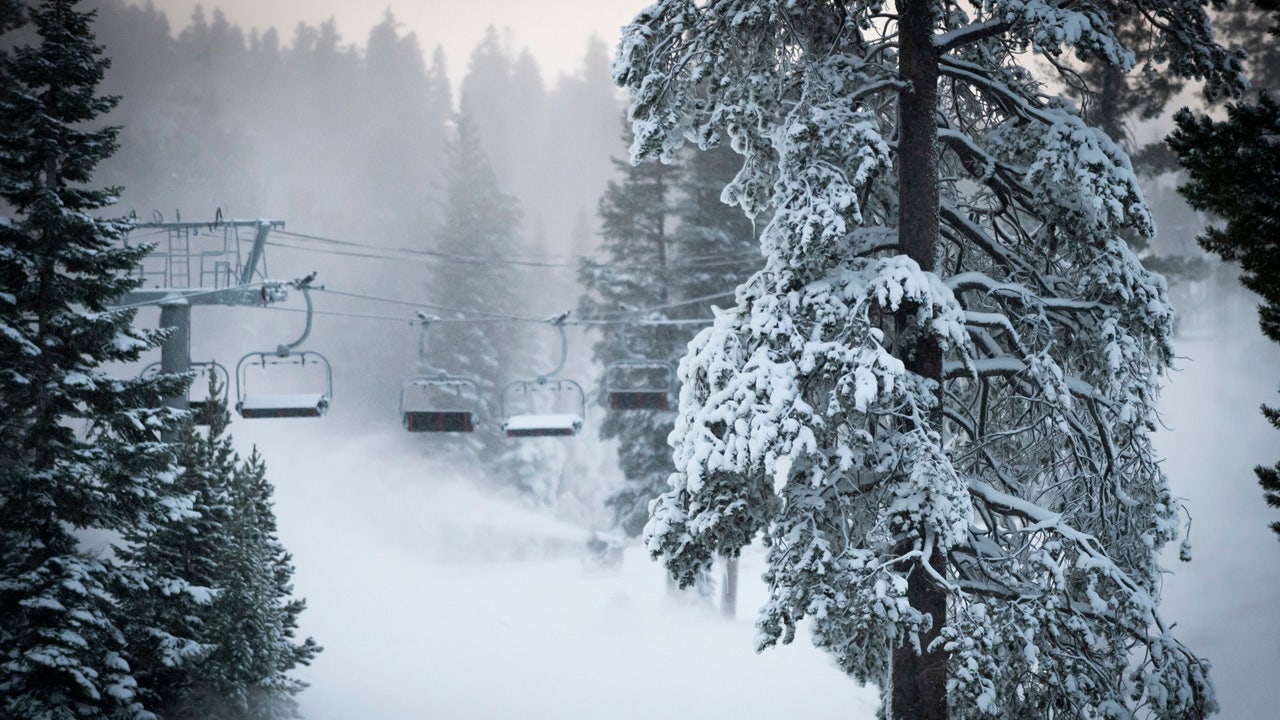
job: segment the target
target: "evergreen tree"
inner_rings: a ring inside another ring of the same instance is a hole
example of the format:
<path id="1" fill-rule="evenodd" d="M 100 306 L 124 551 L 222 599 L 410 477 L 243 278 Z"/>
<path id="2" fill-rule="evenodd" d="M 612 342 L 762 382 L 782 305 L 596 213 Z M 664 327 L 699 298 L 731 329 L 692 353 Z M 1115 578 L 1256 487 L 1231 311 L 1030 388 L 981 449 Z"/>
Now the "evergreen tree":
<path id="1" fill-rule="evenodd" d="M 118 553 L 133 576 L 174 578 L 163 586 L 134 581 L 120 592 L 131 624 L 126 630 L 143 699 L 162 717 L 242 720 L 296 717 L 295 695 L 305 686 L 287 674 L 298 665 L 308 664 L 321 649 L 310 637 L 299 644 L 293 641 L 304 602 L 292 598 L 290 559 L 276 536 L 276 522 L 271 507 L 272 488 L 265 478 L 265 465 L 256 452 L 243 462 L 234 451 L 227 431 L 230 417 L 224 402 L 217 401 L 205 433 L 188 420 L 178 441 L 179 489 L 193 500 L 189 511 L 142 531 L 129 534 Z M 221 398 L 221 388 L 210 377 L 209 398 Z M 165 636 L 153 633 L 152 626 L 169 629 Z"/>
<path id="2" fill-rule="evenodd" d="M 0 716 L 17 719 L 135 717 L 143 713 L 128 658 L 118 605 L 110 590 L 122 573 L 114 559 L 82 544 L 86 529 L 121 533 L 148 526 L 184 509 L 182 499 L 172 496 L 172 450 L 157 437 L 178 419 L 159 400 L 184 392 L 184 378 L 121 379 L 108 376 L 101 368 L 108 363 L 131 362 L 160 343 L 163 334 L 133 329 L 133 311 L 107 309 L 110 302 L 138 285 L 126 273 L 138 263 L 147 248 L 121 248 L 128 222 L 97 217 L 96 212 L 112 204 L 120 189 L 90 188 L 95 167 L 115 150 L 118 128 L 94 127 L 117 100 L 95 92 L 108 64 L 94 38 L 91 12 L 81 11 L 76 0 L 46 0 L 27 7 L 35 39 L 0 59 L 0 196 L 13 216 L 0 219 L 0 406 L 6 410 L 0 425 Z M 153 576 L 142 580 L 163 586 L 170 579 Z"/>
<path id="3" fill-rule="evenodd" d="M 1250 94 L 1267 90 L 1274 95 L 1280 91 L 1280 44 L 1267 29 L 1275 27 L 1275 14 L 1279 6 L 1275 0 L 1230 0 L 1226 8 L 1220 9 L 1215 15 L 1215 28 L 1226 42 L 1243 47 L 1247 53 L 1246 65 L 1250 81 Z"/>
<path id="4" fill-rule="evenodd" d="M 579 302 L 582 316 L 615 315 L 623 310 L 666 305 L 671 298 L 670 237 L 674 220 L 673 192 L 680 165 L 649 160 L 635 165 L 622 160 L 614 160 L 620 179 L 609 183 L 599 203 L 604 262 L 584 260 L 578 278 L 587 292 Z M 666 441 L 675 419 L 671 410 L 626 410 L 607 408 L 600 426 L 601 439 L 619 439 L 619 464 L 624 476 L 624 484 L 605 500 L 619 526 L 628 536 L 638 536 L 648 516 L 648 503 L 665 489 L 671 470 L 671 451 Z M 635 356 L 662 362 L 676 362 L 688 337 L 670 325 L 602 325 L 601 337 L 593 347 L 593 359 L 603 366 Z M 650 321 L 666 318 L 670 311 L 658 311 Z M 604 398 L 606 377 L 600 379 L 600 396 Z"/>
<path id="5" fill-rule="evenodd" d="M 288 674 L 299 665 L 307 665 L 323 649 L 311 638 L 295 643 L 298 619 L 305 608 L 305 600 L 292 598 L 292 558 L 278 540 L 272 500 L 274 489 L 266 477 L 266 466 L 256 448 L 250 456 L 238 464 L 228 481 L 227 543 L 217 555 L 218 586 L 206 622 L 206 631 L 212 650 L 198 664 L 198 681 L 194 686 L 187 707 L 197 710 L 192 716 L 213 720 L 272 720 L 299 717 L 295 695 L 307 686 Z"/>
<path id="6" fill-rule="evenodd" d="M 496 324 L 484 321 L 484 310 L 508 311 L 515 306 L 514 283 L 508 266 L 484 262 L 485 258 L 499 257 L 514 247 L 521 213 L 515 199 L 502 191 L 482 149 L 476 127 L 466 107 L 456 118 L 455 134 L 447 148 L 441 225 L 436 232 L 433 250 L 450 255 L 474 258 L 476 262 L 461 264 L 443 262 L 431 268 L 427 289 L 431 303 L 458 310 L 430 328 L 427 341 L 430 365 L 450 373 L 475 379 L 481 401 L 481 426 L 465 440 L 471 456 L 463 462 L 493 470 L 501 450 L 500 409 L 496 398 L 508 378 L 506 347 L 502 346 Z"/>
<path id="7" fill-rule="evenodd" d="M 1225 227 L 1210 227 L 1197 239 L 1203 247 L 1228 261 L 1239 262 L 1244 272 L 1240 283 L 1260 296 L 1259 316 L 1263 335 L 1280 344 L 1280 103 L 1264 91 L 1256 104 L 1227 104 L 1227 120 L 1215 121 L 1208 117 L 1196 117 L 1186 108 L 1175 117 L 1176 129 L 1167 141 L 1191 180 L 1179 188 L 1194 209 L 1211 213 L 1226 221 Z M 1274 508 L 1280 508 L 1280 461 L 1272 467 L 1260 466 L 1254 468 L 1267 503 Z M 1261 410 L 1270 423 L 1280 429 L 1280 408 L 1263 405 Z M 1272 32 L 1280 36 L 1280 11 Z M 1270 527 L 1280 535 L 1280 522 L 1273 522 Z"/>
<path id="8" fill-rule="evenodd" d="M 1173 637 L 1159 614 L 1160 548 L 1179 537 L 1178 507 L 1150 447 L 1158 378 L 1169 362 L 1172 318 L 1162 279 L 1143 269 L 1120 234 L 1154 232 L 1124 152 L 1063 99 L 1047 97 L 1022 62 L 1027 51 L 1052 58 L 1070 50 L 1132 70 L 1135 53 L 1115 31 L 1114 3 L 1103 0 L 1056 3 L 905 0 L 798 4 L 784 0 L 658 1 L 625 29 L 614 78 L 631 92 L 635 157 L 670 156 L 691 138 L 704 147 L 727 142 L 744 160 L 725 196 L 767 223 L 761 234 L 765 266 L 737 290 L 737 302 L 694 340 L 681 367 L 682 394 L 674 433 L 676 472 L 645 530 L 648 547 L 686 584 L 717 555 L 732 555 L 762 532 L 767 541 L 769 599 L 759 622 L 763 647 L 791 640 L 800 619 L 847 673 L 884 688 L 885 715 L 894 718 L 1203 716 L 1216 708 L 1206 665 Z M 1205 78 L 1214 92 L 1239 92 L 1237 57 L 1215 45 L 1199 0 L 1142 0 L 1153 50 L 1177 76 Z"/>

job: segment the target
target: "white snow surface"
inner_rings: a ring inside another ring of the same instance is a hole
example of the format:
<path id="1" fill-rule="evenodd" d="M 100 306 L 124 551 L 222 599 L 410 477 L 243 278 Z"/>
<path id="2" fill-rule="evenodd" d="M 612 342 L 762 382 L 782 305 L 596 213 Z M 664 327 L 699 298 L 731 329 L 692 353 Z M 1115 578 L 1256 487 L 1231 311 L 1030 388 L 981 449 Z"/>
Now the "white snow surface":
<path id="1" fill-rule="evenodd" d="M 510 430 L 571 430 L 576 431 L 582 427 L 583 418 L 575 414 L 527 414 L 510 416 L 504 423 L 504 428 Z"/>
<path id="2" fill-rule="evenodd" d="M 325 399 L 324 393 L 295 393 L 293 394 L 260 394 L 248 395 L 243 399 L 242 407 L 247 410 L 307 409 L 313 409 L 319 406 Z"/>
<path id="3" fill-rule="evenodd" d="M 793 645 L 754 654 L 754 618 L 765 597 L 759 547 L 744 555 L 738 619 L 726 622 L 706 605 L 668 597 L 662 570 L 636 546 L 629 546 L 617 571 L 587 569 L 581 550 L 589 531 L 480 489 L 464 473 L 428 458 L 390 415 L 386 426 L 353 432 L 332 414 L 325 423 L 234 423 L 232 431 L 242 452 L 257 444 L 268 462 L 268 476 L 275 484 L 281 539 L 294 555 L 296 592 L 308 601 L 301 628 L 327 648 L 299 677 L 312 684 L 299 698 L 308 720 L 407 718 L 732 718 L 828 717 L 867 720 L 875 716 L 876 692 L 847 680 L 802 634 Z M 1251 468 L 1276 461 L 1276 434 L 1257 411 L 1259 402 L 1280 403 L 1280 351 L 1257 335 L 1251 304 L 1245 305 L 1237 325 L 1219 329 L 1217 340 L 1178 341 L 1179 361 L 1160 402 L 1164 426 L 1155 436 L 1173 489 L 1192 514 L 1193 562 L 1179 563 L 1176 543 L 1165 551 L 1162 611 L 1188 646 L 1211 661 L 1223 718 L 1259 718 L 1274 715 L 1272 671 L 1280 662 L 1280 546 L 1266 524 L 1278 518 L 1262 499 Z"/>
<path id="4" fill-rule="evenodd" d="M 391 426 L 355 436 L 335 423 L 270 426 L 238 423 L 232 428 L 239 448 L 261 447 L 274 483 L 281 538 L 294 556 L 296 593 L 309 603 L 301 619 L 303 636 L 313 635 L 326 650 L 296 675 L 312 685 L 299 698 L 307 720 L 426 718 L 625 719 L 733 717 L 737 720 L 815 717 L 872 720 L 878 691 L 854 684 L 802 636 L 791 646 L 756 655 L 754 617 L 765 596 L 761 549 L 751 547 L 742 562 L 738 619 L 726 620 L 702 600 L 669 594 L 662 569 L 635 544 L 628 547 L 618 568 L 594 568 L 584 553 L 590 531 L 481 489 L 462 474 L 426 457 Z"/>

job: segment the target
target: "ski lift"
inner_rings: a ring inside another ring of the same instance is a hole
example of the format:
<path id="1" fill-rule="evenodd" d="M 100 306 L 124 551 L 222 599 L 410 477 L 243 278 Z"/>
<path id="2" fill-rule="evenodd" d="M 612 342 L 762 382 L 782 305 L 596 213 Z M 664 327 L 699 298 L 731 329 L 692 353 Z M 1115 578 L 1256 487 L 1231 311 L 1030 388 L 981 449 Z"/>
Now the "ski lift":
<path id="1" fill-rule="evenodd" d="M 559 330 L 561 341 L 561 357 L 558 365 L 551 371 L 532 379 L 515 380 L 504 387 L 500 397 L 504 431 L 508 437 L 576 436 L 582 429 L 585 413 L 585 392 L 576 381 L 553 377 L 563 368 L 567 358 L 567 338 L 563 325 L 568 316 L 567 312 L 548 321 Z"/>
<path id="2" fill-rule="evenodd" d="M 646 358 L 633 351 L 627 342 L 626 325 L 620 333 L 620 344 L 626 358 L 611 363 L 606 367 L 603 384 L 611 410 L 657 410 L 664 411 L 670 409 L 672 391 L 675 385 L 676 370 L 670 363 Z"/>
<path id="3" fill-rule="evenodd" d="M 191 388 L 203 387 L 205 396 L 187 400 L 187 404 L 196 426 L 209 426 L 219 409 L 226 406 L 229 395 L 230 377 L 228 368 L 213 360 L 206 362 L 190 362 L 190 369 L 198 374 L 192 383 Z M 216 377 L 219 393 L 215 396 L 207 396 L 207 382 L 201 384 L 200 377 L 207 379 L 212 375 Z M 162 365 L 158 362 L 153 362 L 144 367 L 139 377 L 149 377 L 159 373 Z"/>
<path id="4" fill-rule="evenodd" d="M 276 350 L 247 353 L 236 365 L 237 395 L 236 411 L 245 419 L 317 417 L 324 415 L 330 406 L 332 395 L 332 369 L 327 359 L 319 353 L 312 351 L 299 351 L 294 349 L 308 338 L 311 328 L 313 309 L 309 291 L 309 284 L 313 276 L 290 284 L 303 293 L 307 308 L 306 325 L 302 336 L 292 343 L 277 346 Z M 316 368 L 323 378 L 318 391 L 313 386 L 306 392 L 276 393 L 250 392 L 249 375 L 262 375 L 278 369 L 287 369 L 294 374 L 308 374 L 307 367 Z"/>
<path id="5" fill-rule="evenodd" d="M 437 319 L 419 313 L 422 327 L 419 344 L 420 374 L 409 379 L 403 387 L 400 398 L 400 411 L 404 428 L 410 432 L 473 432 L 479 413 L 480 402 L 478 384 L 470 378 L 454 376 L 430 366 L 427 359 L 426 338 L 430 324 Z"/>

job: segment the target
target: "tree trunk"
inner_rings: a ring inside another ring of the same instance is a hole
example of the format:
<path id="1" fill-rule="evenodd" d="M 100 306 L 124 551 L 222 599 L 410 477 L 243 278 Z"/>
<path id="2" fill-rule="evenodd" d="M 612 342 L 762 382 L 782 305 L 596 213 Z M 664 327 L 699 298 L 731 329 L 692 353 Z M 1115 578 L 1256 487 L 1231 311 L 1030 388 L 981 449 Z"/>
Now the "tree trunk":
<path id="1" fill-rule="evenodd" d="M 739 570 L 739 557 L 724 557 L 724 581 L 722 590 L 721 613 L 727 619 L 734 619 L 736 611 Z"/>
<path id="2" fill-rule="evenodd" d="M 901 76 L 912 85 L 899 95 L 898 132 L 899 192 L 899 241 L 904 253 L 917 262 L 923 271 L 935 271 L 938 265 L 939 207 L 940 201 L 936 120 L 938 67 L 938 54 L 932 43 L 934 16 L 931 0 L 898 0 L 900 37 L 899 59 Z M 921 653 L 908 644 L 895 649 L 892 656 L 890 717 L 894 720 L 946 720 L 948 714 L 946 692 L 947 653 L 939 647 L 928 648 L 939 636 L 946 617 L 946 591 L 935 585 L 918 560 L 911 560 L 900 569 L 909 573 L 907 598 L 914 609 L 932 617 L 932 628 L 920 637 Z M 905 368 L 918 375 L 940 381 L 942 365 L 940 348 L 934 339 L 924 335 L 914 347 L 906 348 Z M 938 551 L 926 560 L 940 575 L 945 575 L 945 560 Z M 897 549 L 903 553 L 914 549 L 910 540 Z M 923 537 L 926 529 L 919 527 L 917 537 Z M 934 424 L 937 428 L 941 416 L 935 414 Z"/>

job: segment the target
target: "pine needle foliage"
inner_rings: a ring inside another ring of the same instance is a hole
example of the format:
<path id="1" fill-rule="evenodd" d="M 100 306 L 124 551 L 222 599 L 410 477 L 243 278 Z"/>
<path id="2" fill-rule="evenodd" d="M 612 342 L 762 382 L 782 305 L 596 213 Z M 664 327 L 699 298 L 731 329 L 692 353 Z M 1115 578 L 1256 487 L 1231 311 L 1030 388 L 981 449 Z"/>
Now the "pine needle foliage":
<path id="1" fill-rule="evenodd" d="M 672 439 L 677 470 L 644 531 L 648 548 L 683 583 L 692 583 L 716 556 L 733 555 L 761 534 L 769 545 L 766 576 L 770 596 L 759 618 L 760 647 L 790 642 L 804 619 L 812 637 L 851 676 L 884 688 L 884 715 L 900 720 L 998 717 L 1183 718 L 1207 716 L 1216 706 L 1206 664 L 1172 635 L 1159 610 L 1160 548 L 1181 538 L 1179 511 L 1151 445 L 1160 376 L 1172 358 L 1165 280 L 1143 268 L 1123 236 L 1155 231 L 1131 164 L 1121 148 L 1063 98 L 1051 96 L 1024 63 L 1034 55 L 1053 61 L 1064 53 L 1134 71 L 1137 51 L 1117 28 L 1121 4 L 1107 0 L 896 0 L 797 3 L 790 0 L 658 0 L 626 27 L 613 72 L 631 96 L 634 160 L 675 157 L 686 144 L 731 147 L 742 159 L 723 195 L 760 222 L 764 266 L 737 289 L 736 302 L 694 339 L 682 364 L 680 406 Z M 1241 93 L 1240 57 L 1214 44 L 1204 1 L 1139 0 L 1145 47 L 1173 76 L 1204 79 L 1211 93 Z"/>
<path id="2" fill-rule="evenodd" d="M 106 374 L 105 365 L 132 362 L 161 342 L 165 335 L 133 328 L 134 311 L 110 309 L 111 303 L 139 283 L 128 274 L 148 248 L 122 248 L 129 221 L 103 218 L 99 212 L 113 203 L 119 189 L 92 187 L 94 169 L 116 149 L 117 128 L 102 126 L 101 119 L 117 102 L 96 92 L 109 63 L 92 34 L 93 15 L 73 0 L 28 3 L 25 14 L 33 32 L 32 41 L 0 57 L 0 196 L 8 217 L 0 217 L 0 404 L 6 415 L 0 422 L 0 716 L 11 718 L 125 718 L 146 716 L 128 658 L 119 605 L 112 591 L 123 573 L 115 560 L 87 542 L 89 537 L 145 529 L 183 510 L 184 499 L 175 494 L 172 448 L 159 438 L 180 419 L 159 400 L 184 392 L 186 378 L 124 379 Z M 21 17 L 10 2 L 0 6 L 0 25 L 11 28 Z M 149 577 L 146 582 L 164 585 L 170 578 Z"/>

